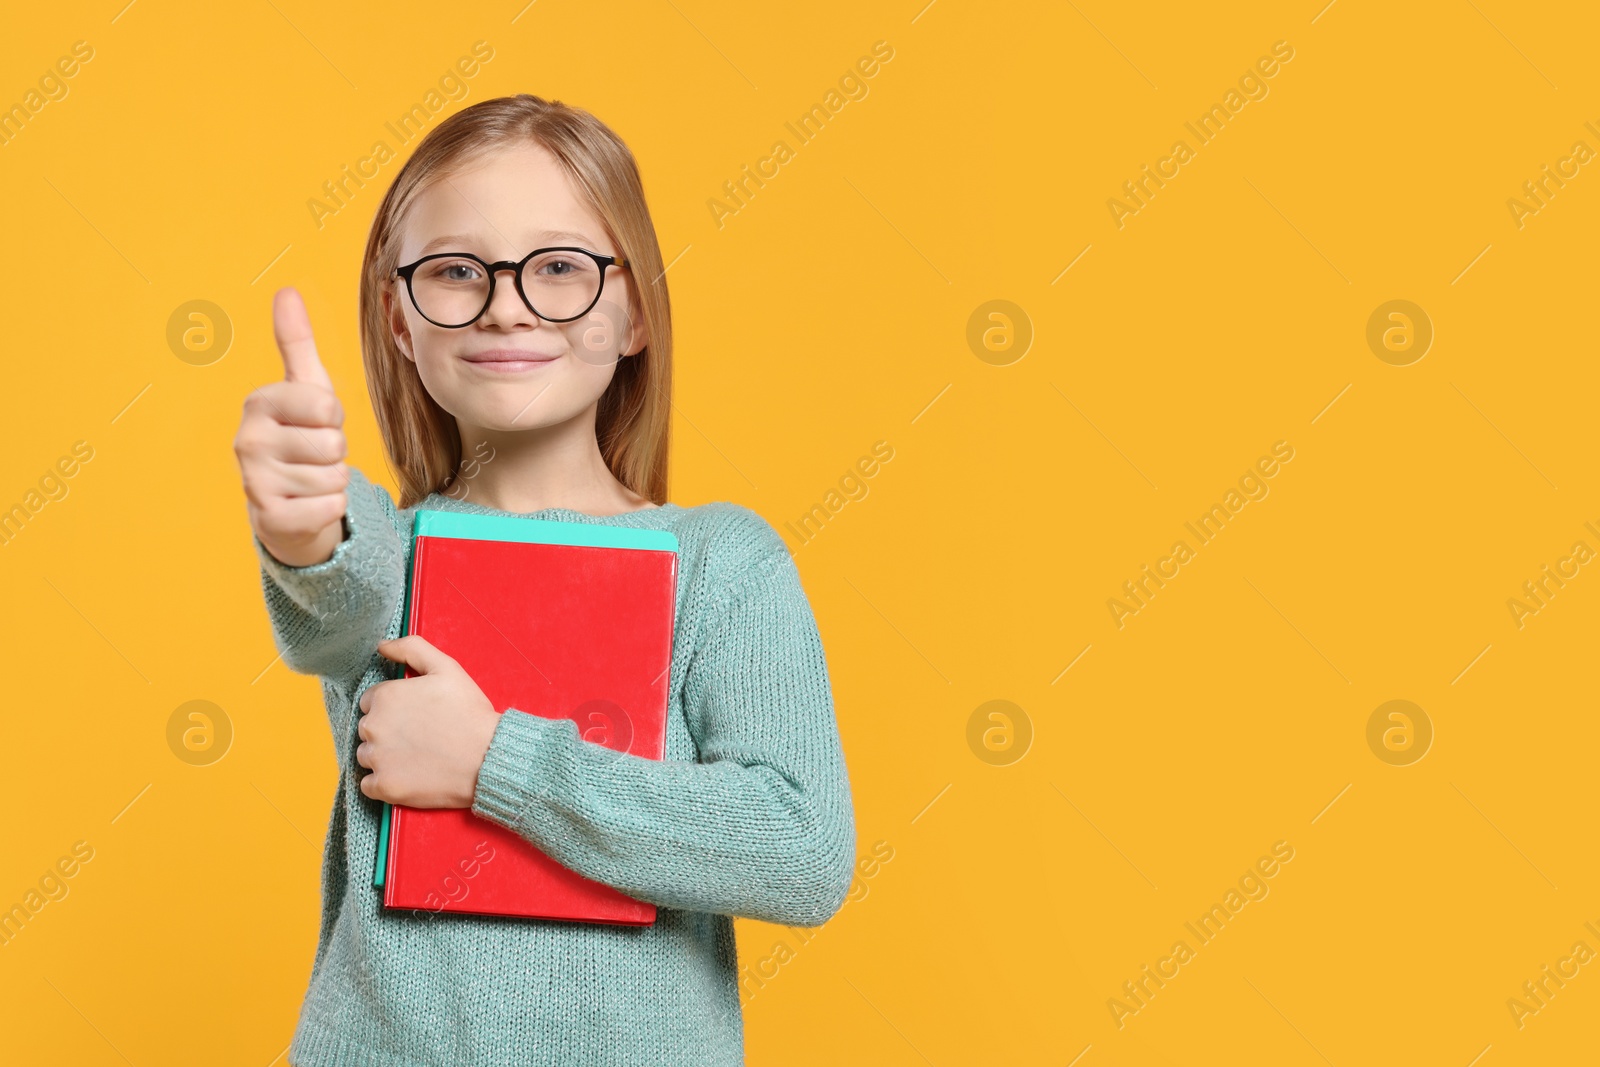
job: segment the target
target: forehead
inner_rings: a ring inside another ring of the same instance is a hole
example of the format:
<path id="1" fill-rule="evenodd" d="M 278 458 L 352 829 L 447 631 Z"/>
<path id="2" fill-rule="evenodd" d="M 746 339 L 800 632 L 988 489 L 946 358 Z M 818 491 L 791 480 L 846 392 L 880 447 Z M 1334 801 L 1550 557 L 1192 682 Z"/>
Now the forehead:
<path id="1" fill-rule="evenodd" d="M 407 262 L 433 251 L 470 251 L 493 258 L 517 258 L 538 246 L 575 244 L 600 252 L 614 252 L 604 226 L 559 162 L 542 146 L 531 144 L 499 149 L 461 169 L 442 174 L 418 195 L 404 224 L 400 261 Z"/>

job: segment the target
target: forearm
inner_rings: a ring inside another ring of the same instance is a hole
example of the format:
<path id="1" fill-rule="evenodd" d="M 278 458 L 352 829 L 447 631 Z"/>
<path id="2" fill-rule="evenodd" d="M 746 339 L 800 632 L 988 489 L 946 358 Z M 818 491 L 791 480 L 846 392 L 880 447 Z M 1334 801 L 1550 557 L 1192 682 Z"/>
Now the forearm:
<path id="1" fill-rule="evenodd" d="M 275 641 L 286 664 L 297 672 L 335 678 L 352 677 L 364 670 L 385 632 L 403 593 L 405 544 L 396 528 L 392 507 L 383 491 L 352 469 L 344 528 L 349 534 L 334 547 L 330 558 L 316 564 L 295 568 L 275 558 L 257 536 L 253 538 L 261 570 L 264 596 Z"/>
<path id="2" fill-rule="evenodd" d="M 791 556 L 778 534 L 752 513 L 744 512 L 711 545 L 727 578 L 718 589 L 695 598 L 702 625 L 683 672 L 681 710 L 698 762 L 650 759 L 621 754 L 580 739 L 576 723 L 512 708 L 502 713 L 479 770 L 472 810 L 519 833 L 553 858 L 585 876 L 657 905 L 804 926 L 820 925 L 838 909 L 850 887 L 855 845 L 852 799 L 820 637 Z"/>
<path id="3" fill-rule="evenodd" d="M 637 898 L 668 907 L 725 914 L 799 926 L 818 926 L 837 910 L 850 886 L 855 841 L 849 785 L 836 735 L 823 734 L 810 758 L 785 765 L 720 760 L 707 763 L 654 760 L 619 754 L 579 739 L 576 724 L 510 709 L 503 714 L 479 775 L 472 811 L 512 829 L 567 867 Z"/>

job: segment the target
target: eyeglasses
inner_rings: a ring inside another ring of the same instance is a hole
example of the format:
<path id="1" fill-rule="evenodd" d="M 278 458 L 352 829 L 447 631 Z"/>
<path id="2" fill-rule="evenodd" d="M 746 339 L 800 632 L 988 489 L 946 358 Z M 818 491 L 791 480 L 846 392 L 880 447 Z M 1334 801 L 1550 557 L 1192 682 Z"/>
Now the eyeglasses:
<path id="1" fill-rule="evenodd" d="M 394 276 L 404 279 L 414 307 L 430 323 L 445 328 L 464 328 L 478 320 L 493 300 L 497 273 L 513 270 L 517 292 L 527 307 L 539 318 L 552 322 L 568 322 L 586 315 L 599 300 L 608 266 L 629 267 L 625 257 L 604 255 L 574 246 L 538 248 L 519 261 L 490 262 L 467 252 L 444 252 L 425 256 L 413 263 L 395 269 Z"/>

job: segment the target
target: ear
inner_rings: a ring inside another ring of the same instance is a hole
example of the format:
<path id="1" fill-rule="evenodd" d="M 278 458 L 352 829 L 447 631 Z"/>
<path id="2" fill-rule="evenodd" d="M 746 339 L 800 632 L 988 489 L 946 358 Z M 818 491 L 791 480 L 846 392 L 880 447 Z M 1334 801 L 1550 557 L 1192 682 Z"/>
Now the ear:
<path id="1" fill-rule="evenodd" d="M 403 282 L 393 280 L 383 286 L 382 297 L 384 313 L 397 346 L 408 360 L 415 362 L 412 338 L 400 301 L 398 288 Z"/>
<path id="2" fill-rule="evenodd" d="M 638 302 L 630 289 L 629 304 L 630 313 L 628 342 L 622 349 L 621 356 L 635 356 L 649 345 L 649 331 L 647 323 L 638 309 Z"/>

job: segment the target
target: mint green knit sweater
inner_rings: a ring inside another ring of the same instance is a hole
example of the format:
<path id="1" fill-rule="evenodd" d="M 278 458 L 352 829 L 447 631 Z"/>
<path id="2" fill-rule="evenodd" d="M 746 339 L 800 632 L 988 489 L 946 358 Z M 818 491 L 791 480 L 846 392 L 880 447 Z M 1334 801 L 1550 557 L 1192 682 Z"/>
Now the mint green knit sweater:
<path id="1" fill-rule="evenodd" d="M 283 565 L 254 538 L 273 632 L 285 662 L 294 671 L 320 675 L 339 771 L 321 873 L 322 913 L 310 980 L 287 1059 L 293 1067 L 475 1067 L 493 1065 L 730 1065 L 744 1062 L 733 916 L 804 927 L 822 924 L 839 908 L 851 882 L 855 837 L 851 796 L 818 629 L 787 546 L 764 519 L 737 504 L 672 505 L 606 517 L 548 508 L 527 517 L 671 530 L 680 540 L 679 570 L 665 759 L 608 758 L 578 736 L 575 723 L 504 708 L 479 775 L 472 811 L 516 832 L 581 874 L 659 906 L 654 926 L 640 927 L 383 910 L 373 876 L 382 804 L 359 792 L 357 700 L 366 687 L 405 672 L 375 652 L 378 641 L 399 636 L 413 514 L 354 468 L 347 492 L 346 537 L 327 562 L 305 567 Z M 434 493 L 417 507 L 505 515 L 510 513 Z"/>

